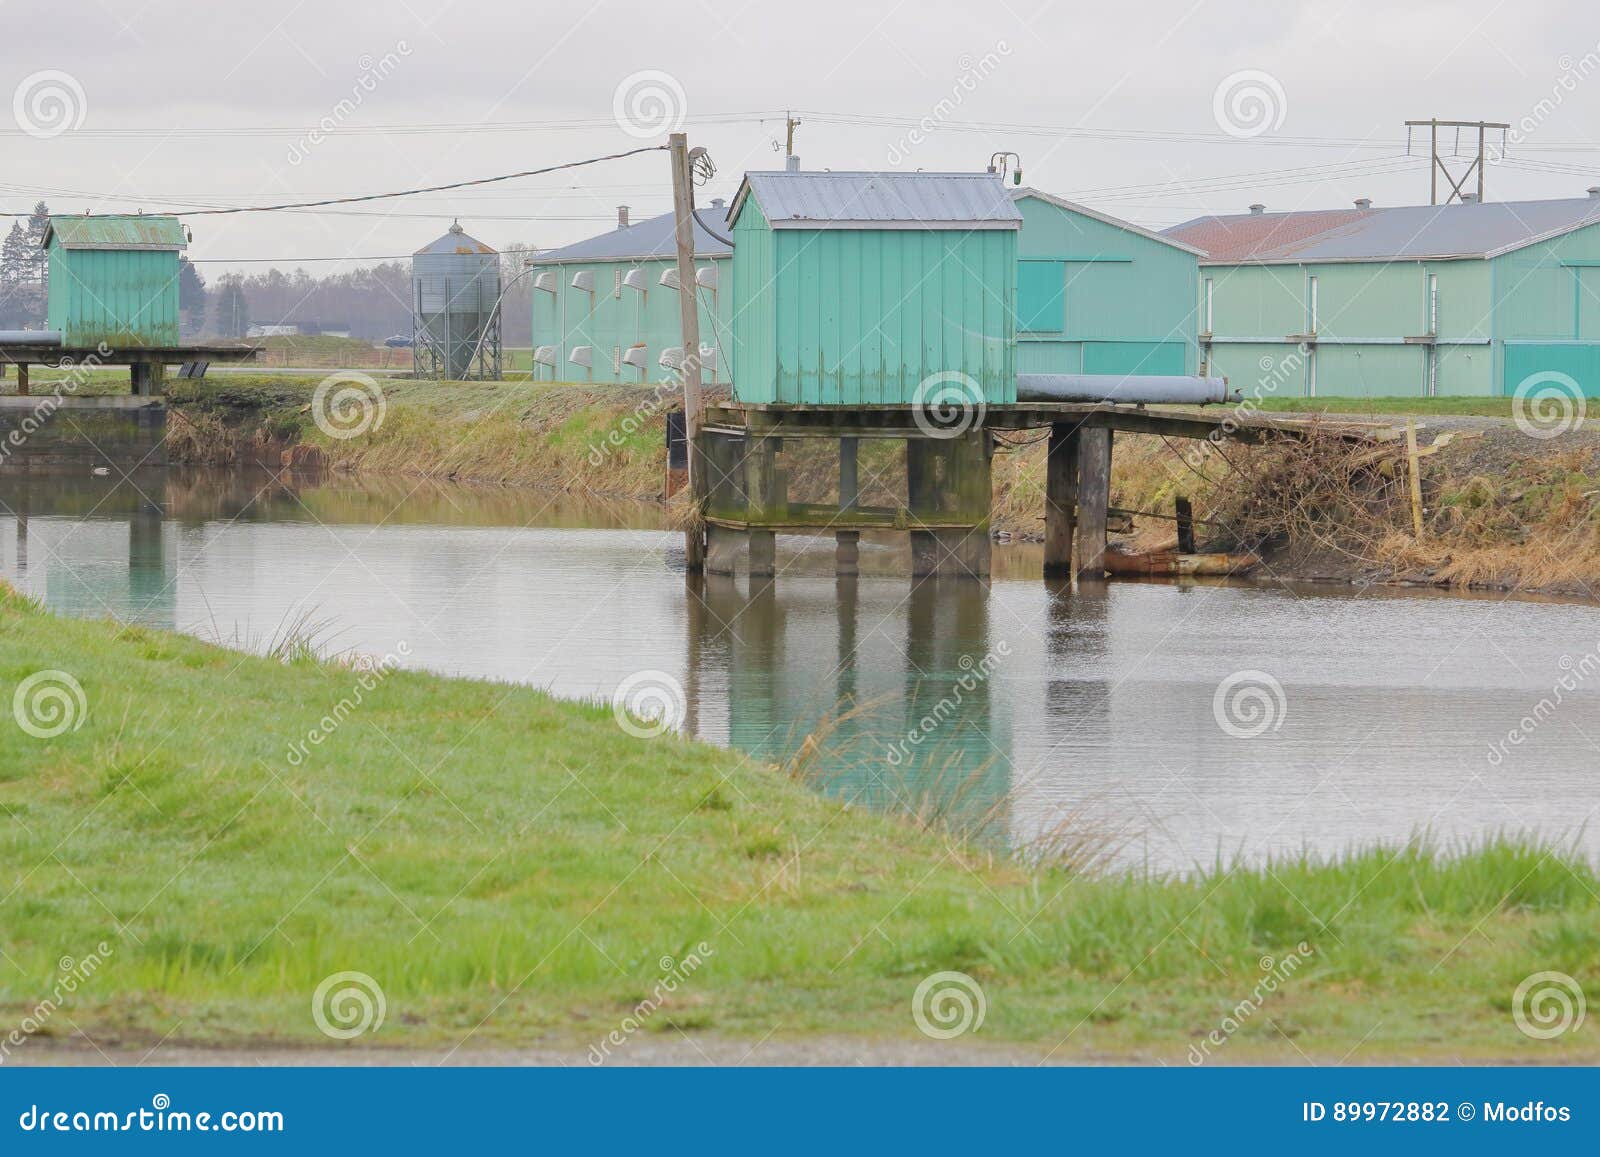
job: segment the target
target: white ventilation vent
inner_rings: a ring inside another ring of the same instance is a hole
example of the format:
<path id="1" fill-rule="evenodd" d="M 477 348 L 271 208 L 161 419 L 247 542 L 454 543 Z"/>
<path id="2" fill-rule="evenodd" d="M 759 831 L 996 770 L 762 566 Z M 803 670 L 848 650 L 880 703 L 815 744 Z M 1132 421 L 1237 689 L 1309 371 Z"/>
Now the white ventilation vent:
<path id="1" fill-rule="evenodd" d="M 588 270 L 580 270 L 574 274 L 571 283 L 571 288 L 584 292 L 593 293 L 595 288 L 593 271 Z"/>
<path id="2" fill-rule="evenodd" d="M 662 273 L 659 279 L 659 284 L 674 290 L 680 289 L 681 285 L 677 269 L 674 267 L 668 267 Z"/>
<path id="3" fill-rule="evenodd" d="M 640 268 L 632 268 L 621 279 L 621 284 L 642 293 L 647 291 L 647 276 L 644 270 Z"/>
<path id="4" fill-rule="evenodd" d="M 648 358 L 647 349 L 644 344 L 638 344 L 628 348 L 622 355 L 622 362 L 638 369 L 642 372 L 648 367 Z"/>
<path id="5" fill-rule="evenodd" d="M 681 369 L 683 357 L 682 346 L 664 348 L 659 360 L 659 366 L 674 370 Z M 701 344 L 701 370 L 715 373 L 719 360 L 716 346 Z"/>
<path id="6" fill-rule="evenodd" d="M 592 369 L 592 347 L 587 345 L 580 345 L 573 348 L 569 356 L 569 361 L 573 364 Z"/>
<path id="7" fill-rule="evenodd" d="M 657 362 L 662 368 L 676 370 L 680 368 L 682 361 L 682 346 L 664 348 Z"/>
<path id="8" fill-rule="evenodd" d="M 559 283 L 556 271 L 552 270 L 546 270 L 537 274 L 534 279 L 534 285 L 535 289 L 552 294 L 557 292 Z"/>
<path id="9" fill-rule="evenodd" d="M 704 288 L 714 290 L 718 289 L 718 281 L 719 277 L 718 268 L 714 263 L 706 266 L 699 267 L 696 271 L 695 279 L 698 285 Z"/>
<path id="10" fill-rule="evenodd" d="M 700 353 L 702 368 L 715 374 L 718 366 L 718 350 L 714 346 L 702 344 Z"/>
<path id="11" fill-rule="evenodd" d="M 557 364 L 557 347 L 553 345 L 541 345 L 536 348 L 533 355 L 533 360 L 537 364 L 553 367 Z"/>

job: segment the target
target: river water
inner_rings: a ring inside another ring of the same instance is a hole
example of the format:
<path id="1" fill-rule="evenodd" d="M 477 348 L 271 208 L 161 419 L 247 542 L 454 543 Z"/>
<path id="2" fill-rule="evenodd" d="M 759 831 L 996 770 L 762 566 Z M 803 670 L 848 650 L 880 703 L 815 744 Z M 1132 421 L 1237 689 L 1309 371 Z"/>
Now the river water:
<path id="1" fill-rule="evenodd" d="M 1164 870 L 1309 850 L 1328 854 L 1426 831 L 1445 842 L 1504 832 L 1532 833 L 1600 854 L 1600 607 L 1592 603 L 1288 585 L 1046 584 L 1035 548 L 998 548 L 993 583 L 912 583 L 894 541 L 863 545 L 863 578 L 841 582 L 831 575 L 831 541 L 782 540 L 777 580 L 686 579 L 679 536 L 650 507 L 580 503 L 535 492 L 397 481 L 301 480 L 169 470 L 135 478 L 0 478 L 0 574 L 68 615 L 115 616 L 259 649 L 290 628 L 311 628 L 326 649 L 406 655 L 405 663 L 434 671 L 532 684 L 564 696 L 611 699 L 619 686 L 680 716 L 684 731 L 780 763 L 816 734 L 807 772 L 824 790 L 867 803 L 948 814 L 1026 846 L 1055 838 L 1114 849 L 1121 860 Z"/>

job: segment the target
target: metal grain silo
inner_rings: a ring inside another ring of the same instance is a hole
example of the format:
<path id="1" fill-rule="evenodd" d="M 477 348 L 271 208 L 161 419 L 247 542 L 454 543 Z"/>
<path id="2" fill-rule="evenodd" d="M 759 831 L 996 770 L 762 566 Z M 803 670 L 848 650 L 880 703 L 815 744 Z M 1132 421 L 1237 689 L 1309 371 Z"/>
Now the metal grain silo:
<path id="1" fill-rule="evenodd" d="M 420 376 L 458 380 L 500 379 L 502 367 L 499 308 L 501 273 L 499 253 L 467 235 L 457 220 L 444 236 L 413 254 L 413 348 L 415 373 Z"/>

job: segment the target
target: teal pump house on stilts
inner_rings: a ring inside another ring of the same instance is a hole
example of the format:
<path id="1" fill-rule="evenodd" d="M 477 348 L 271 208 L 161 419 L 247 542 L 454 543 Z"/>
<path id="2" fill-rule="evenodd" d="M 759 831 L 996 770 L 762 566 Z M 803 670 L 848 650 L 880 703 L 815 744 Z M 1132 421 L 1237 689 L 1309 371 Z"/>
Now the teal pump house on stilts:
<path id="1" fill-rule="evenodd" d="M 734 243 L 733 386 L 738 402 L 801 405 L 910 405 L 937 375 L 971 379 L 986 404 L 1016 401 L 1016 306 L 1017 240 L 1022 216 L 994 174 L 948 173 L 799 172 L 747 172 L 729 212 Z"/>
<path id="2" fill-rule="evenodd" d="M 48 255 L 47 329 L 59 331 L 66 347 L 91 348 L 103 343 L 114 348 L 158 348 L 179 346 L 179 255 L 188 242 L 183 227 L 175 217 L 134 215 L 53 216 L 41 241 Z"/>

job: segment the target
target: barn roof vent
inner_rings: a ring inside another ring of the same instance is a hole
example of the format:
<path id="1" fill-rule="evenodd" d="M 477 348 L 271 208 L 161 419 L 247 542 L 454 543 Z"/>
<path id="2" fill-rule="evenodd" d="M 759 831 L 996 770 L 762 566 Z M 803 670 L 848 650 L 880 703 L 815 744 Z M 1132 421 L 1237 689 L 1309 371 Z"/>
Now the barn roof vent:
<path id="1" fill-rule="evenodd" d="M 1355 207 L 1359 210 L 1369 210 L 1372 206 L 1372 199 L 1363 197 L 1357 198 L 1354 202 Z"/>
<path id="2" fill-rule="evenodd" d="M 630 223 L 630 210 L 628 205 L 621 205 L 617 207 L 617 227 L 620 229 L 629 227 Z"/>
<path id="3" fill-rule="evenodd" d="M 1591 199 L 1600 199 L 1600 185 L 1588 187 L 1586 191 L 1588 195 Z"/>
<path id="4" fill-rule="evenodd" d="M 1461 202 L 1464 204 L 1473 204 L 1479 202 L 1478 194 L 1474 192 L 1465 192 L 1460 195 Z"/>
<path id="5" fill-rule="evenodd" d="M 1250 215 L 1259 215 L 1265 212 L 1265 205 L 1261 203 L 1254 203 L 1249 206 Z"/>

